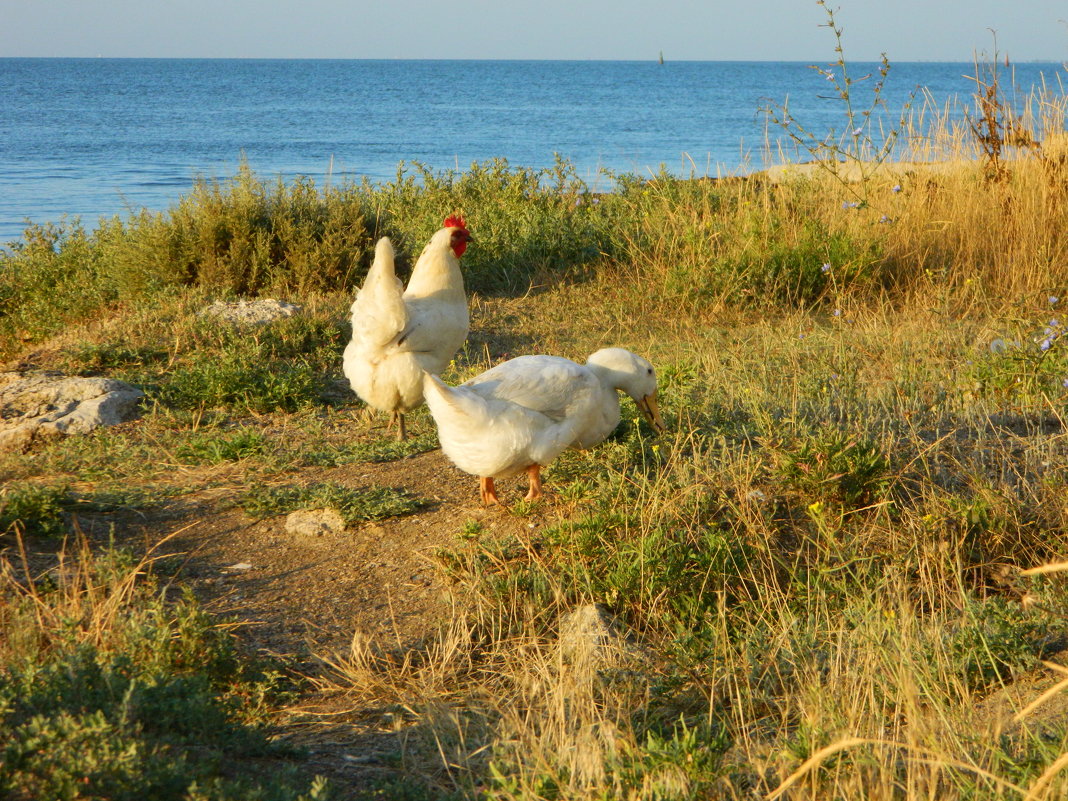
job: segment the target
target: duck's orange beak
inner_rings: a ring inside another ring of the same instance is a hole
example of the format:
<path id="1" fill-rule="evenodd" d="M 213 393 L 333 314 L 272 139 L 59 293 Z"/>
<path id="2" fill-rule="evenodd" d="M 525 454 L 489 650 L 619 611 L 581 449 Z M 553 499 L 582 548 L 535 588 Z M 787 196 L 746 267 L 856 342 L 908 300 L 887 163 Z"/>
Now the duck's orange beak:
<path id="1" fill-rule="evenodd" d="M 667 432 L 667 427 L 660 414 L 657 402 L 656 393 L 655 391 L 637 401 L 638 408 L 658 433 Z"/>

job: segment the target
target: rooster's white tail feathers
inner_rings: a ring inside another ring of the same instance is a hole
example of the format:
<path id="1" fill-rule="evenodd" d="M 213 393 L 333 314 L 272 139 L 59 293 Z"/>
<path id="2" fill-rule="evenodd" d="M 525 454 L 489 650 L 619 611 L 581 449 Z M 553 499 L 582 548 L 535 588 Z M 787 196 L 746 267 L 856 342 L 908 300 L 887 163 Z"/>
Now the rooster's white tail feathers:
<path id="1" fill-rule="evenodd" d="M 382 237 L 377 243 L 373 262 L 351 308 L 352 314 L 353 340 L 373 348 L 383 348 L 407 327 L 409 317 L 403 298 L 403 288 L 395 273 L 394 250 L 388 237 Z"/>

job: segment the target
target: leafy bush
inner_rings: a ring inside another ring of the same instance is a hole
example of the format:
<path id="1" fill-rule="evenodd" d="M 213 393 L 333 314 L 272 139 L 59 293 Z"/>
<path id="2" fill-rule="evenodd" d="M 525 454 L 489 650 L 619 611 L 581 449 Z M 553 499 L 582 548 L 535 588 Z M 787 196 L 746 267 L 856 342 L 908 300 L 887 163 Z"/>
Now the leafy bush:
<path id="1" fill-rule="evenodd" d="M 779 473 L 787 485 L 807 498 L 838 503 L 847 508 L 855 508 L 879 499 L 890 479 L 890 464 L 887 458 L 874 444 L 859 437 L 832 430 L 827 432 L 800 437 L 794 441 L 769 443 L 769 451 L 777 465 Z"/>
<path id="2" fill-rule="evenodd" d="M 1037 610 L 1026 610 L 1004 598 L 996 597 L 990 599 L 972 602 L 966 610 L 962 621 L 947 637 L 947 646 L 952 659 L 969 689 L 979 691 L 1010 681 L 1014 674 L 1025 671 L 1035 666 L 1042 652 L 1044 637 L 1050 633 L 1050 622 L 1045 613 Z"/>
<path id="3" fill-rule="evenodd" d="M 360 255 L 369 249 L 369 235 L 361 200 L 353 189 L 317 188 L 312 180 L 300 177 L 288 185 L 280 179 L 273 184 L 259 180 L 245 164 L 235 177 L 224 183 L 201 180 L 166 215 L 143 212 L 124 222 L 117 220 L 101 229 L 98 238 L 102 247 L 110 254 L 116 282 L 127 293 L 139 293 L 157 286 L 177 283 L 207 287 L 227 293 L 249 294 L 285 290 L 302 293 L 348 285 Z"/>
<path id="4" fill-rule="evenodd" d="M 495 159 L 460 173 L 452 170 L 436 173 L 421 164 L 412 164 L 410 173 L 402 163 L 396 179 L 377 190 L 363 187 L 383 216 L 381 234 L 389 234 L 401 251 L 408 252 L 412 264 L 448 212 L 464 214 L 475 239 L 462 260 L 467 288 L 483 291 L 524 291 L 532 281 L 579 272 L 609 249 L 611 210 L 620 208 L 611 197 L 593 194 L 568 161 L 560 160 L 550 169 L 512 168 L 505 159 Z"/>
<path id="5" fill-rule="evenodd" d="M 108 273 L 106 258 L 95 238 L 87 234 L 78 222 L 57 225 L 35 226 L 27 229 L 23 242 L 16 245 L 10 252 L 0 248 L 0 352 L 15 342 L 46 337 L 73 320 L 84 320 L 119 299 L 118 290 Z"/>
<path id="6" fill-rule="evenodd" d="M 979 395 L 1008 400 L 1037 396 L 1062 390 L 1068 377 L 1068 355 L 1063 338 L 1065 331 L 1060 319 L 1054 318 L 1038 330 L 995 338 L 979 356 L 968 364 L 963 372 L 965 390 Z"/>
<path id="7" fill-rule="evenodd" d="M 42 536 L 49 536 L 61 534 L 66 530 L 66 521 L 65 508 L 68 497 L 67 491 L 63 488 L 23 482 L 11 484 L 0 490 L 0 534 L 10 531 L 16 524 L 27 534 Z"/>

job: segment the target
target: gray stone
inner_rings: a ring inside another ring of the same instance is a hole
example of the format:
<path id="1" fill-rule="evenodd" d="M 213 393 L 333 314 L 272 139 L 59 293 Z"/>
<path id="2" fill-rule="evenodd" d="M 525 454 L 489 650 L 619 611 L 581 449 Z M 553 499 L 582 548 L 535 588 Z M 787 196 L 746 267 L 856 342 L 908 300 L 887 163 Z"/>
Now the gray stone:
<path id="1" fill-rule="evenodd" d="M 42 373 L 23 375 L 19 373 L 2 373 L 0 377 L 0 450 L 25 450 L 38 441 L 64 435 L 83 434 L 99 427 L 118 424 L 137 418 L 143 393 L 137 388 L 118 380 L 99 377 L 72 377 L 54 373 Z"/>
<path id="2" fill-rule="evenodd" d="M 237 325 L 262 325 L 281 319 L 294 316 L 302 310 L 300 306 L 275 299 L 258 299 L 256 300 L 240 300 L 233 302 L 216 301 L 199 313 L 204 317 L 212 317 L 222 321 Z"/>
<path id="3" fill-rule="evenodd" d="M 298 510 L 288 515 L 285 525 L 285 529 L 289 534 L 314 540 L 319 539 L 343 532 L 345 528 L 345 522 L 339 513 L 331 509 L 321 509 L 319 510 Z"/>

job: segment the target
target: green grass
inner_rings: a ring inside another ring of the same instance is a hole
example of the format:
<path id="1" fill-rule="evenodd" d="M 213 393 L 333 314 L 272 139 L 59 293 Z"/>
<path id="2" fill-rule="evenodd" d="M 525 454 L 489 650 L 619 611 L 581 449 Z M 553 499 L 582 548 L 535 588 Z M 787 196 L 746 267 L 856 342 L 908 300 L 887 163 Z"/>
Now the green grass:
<path id="1" fill-rule="evenodd" d="M 274 708 L 292 693 L 292 686 L 275 667 L 251 662 L 238 652 L 233 634 L 213 621 L 188 594 L 176 602 L 166 602 L 148 563 L 116 549 L 91 556 L 85 543 L 72 556 L 73 571 L 60 572 L 57 579 L 16 581 L 19 571 L 3 558 L 0 616 L 4 644 L 0 650 L 0 793 L 11 799 L 62 798 L 163 799 L 325 799 L 325 784 L 300 779 L 293 765 L 298 755 L 270 742 L 266 727 Z"/>
<path id="2" fill-rule="evenodd" d="M 11 481 L 0 492 L 0 536 L 19 532 L 36 537 L 61 537 L 71 531 L 72 516 L 85 513 L 107 514 L 122 510 L 140 510 L 152 508 L 166 498 L 176 493 L 176 489 L 147 486 L 132 486 L 128 484 L 98 485 L 87 491 L 76 491 L 64 484 L 48 484 L 25 481 Z"/>
<path id="3" fill-rule="evenodd" d="M 243 428 L 232 431 L 198 431 L 196 435 L 186 439 L 175 449 L 175 454 L 184 464 L 216 464 L 239 461 L 264 455 L 269 446 L 262 432 L 249 428 Z"/>
<path id="4" fill-rule="evenodd" d="M 68 496 L 64 489 L 60 487 L 21 482 L 17 483 L 13 482 L 4 487 L 0 494 L 0 532 L 9 532 L 17 526 L 27 533 L 46 536 L 63 533 L 66 529 L 66 520 L 64 515 L 65 503 Z"/>
<path id="5" fill-rule="evenodd" d="M 385 487 L 374 487 L 366 489 L 354 489 L 332 482 L 322 482 L 304 486 L 284 486 L 276 487 L 257 485 L 249 489 L 240 502 L 245 511 L 252 517 L 259 518 L 284 514 L 300 510 L 331 509 L 337 512 L 347 524 L 351 524 L 410 514 L 422 507 L 423 503 L 404 492 Z"/>
<path id="6" fill-rule="evenodd" d="M 312 446 L 304 451 L 301 456 L 301 463 L 308 466 L 334 467 L 352 463 L 372 463 L 393 461 L 432 450 L 438 446 L 436 431 L 428 431 L 410 436 L 404 441 L 377 439 L 352 443 L 342 442 L 325 442 L 319 447 Z"/>

